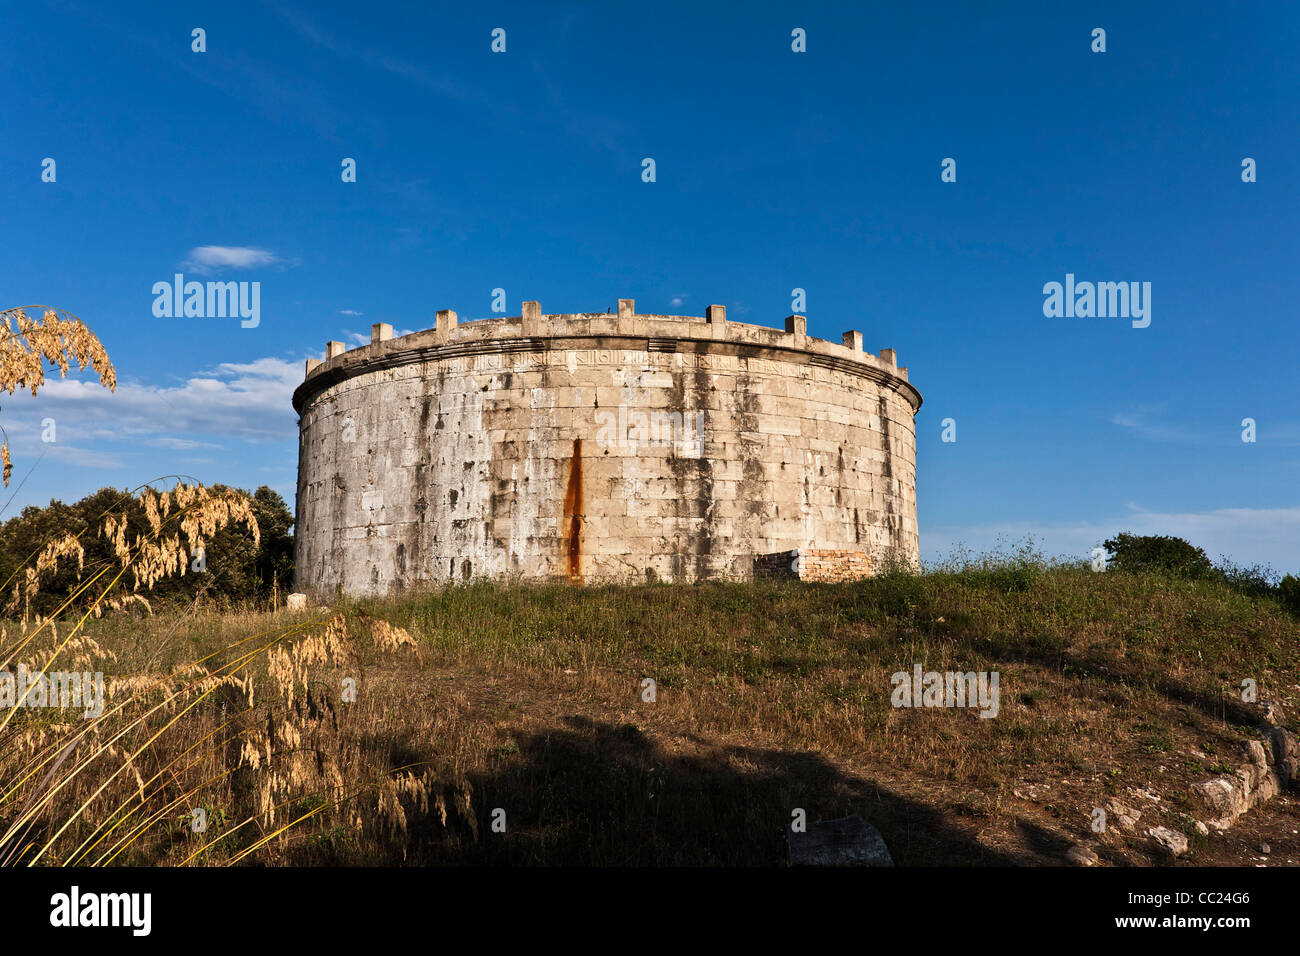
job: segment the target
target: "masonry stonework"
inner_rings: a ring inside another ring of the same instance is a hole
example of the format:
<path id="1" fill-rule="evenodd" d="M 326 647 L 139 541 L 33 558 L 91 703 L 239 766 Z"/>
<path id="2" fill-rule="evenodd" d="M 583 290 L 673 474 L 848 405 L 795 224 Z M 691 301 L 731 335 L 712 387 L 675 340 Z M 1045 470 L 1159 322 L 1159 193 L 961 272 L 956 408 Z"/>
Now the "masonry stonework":
<path id="1" fill-rule="evenodd" d="M 787 579 L 826 583 L 838 583 L 871 577 L 876 565 L 866 552 L 841 549 L 813 549 L 805 548 L 754 557 L 753 577 L 770 580 Z"/>
<path id="2" fill-rule="evenodd" d="M 525 303 L 520 317 L 458 323 L 455 312 L 439 311 L 434 328 L 394 339 L 390 325 L 375 325 L 370 345 L 348 350 L 328 342 L 325 361 L 311 360 L 292 401 L 301 418 L 296 528 L 298 590 L 317 596 L 382 593 L 424 582 L 460 581 L 478 577 L 630 582 L 749 578 L 761 556 L 800 549 L 810 578 L 836 580 L 870 573 L 872 564 L 891 557 L 915 563 L 918 557 L 914 416 L 922 400 L 889 348 L 877 356 L 863 351 L 860 332 L 845 333 L 843 345 L 807 337 L 804 316 L 788 316 L 783 331 L 728 321 L 722 306 L 710 306 L 706 317 L 638 315 L 631 300 L 620 300 L 617 313 L 542 315 L 536 302 Z"/>

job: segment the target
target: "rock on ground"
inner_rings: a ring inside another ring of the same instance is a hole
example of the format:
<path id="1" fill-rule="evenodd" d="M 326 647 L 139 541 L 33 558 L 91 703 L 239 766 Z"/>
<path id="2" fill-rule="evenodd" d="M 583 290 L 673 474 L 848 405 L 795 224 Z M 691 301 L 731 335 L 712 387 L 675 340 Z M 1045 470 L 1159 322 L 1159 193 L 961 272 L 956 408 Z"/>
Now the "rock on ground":
<path id="1" fill-rule="evenodd" d="M 877 829 L 854 814 L 841 819 L 811 823 L 803 833 L 789 832 L 787 836 L 790 864 L 796 866 L 894 866 L 892 858 L 882 836 Z"/>
<path id="2" fill-rule="evenodd" d="M 1147 833 L 1174 856 L 1178 856 L 1186 852 L 1188 848 L 1188 839 L 1183 833 L 1162 826 L 1149 829 Z"/>
<path id="3" fill-rule="evenodd" d="M 1095 866 L 1099 861 L 1098 855 L 1090 849 L 1081 845 L 1077 845 L 1070 848 L 1066 855 L 1067 861 L 1078 866 Z"/>

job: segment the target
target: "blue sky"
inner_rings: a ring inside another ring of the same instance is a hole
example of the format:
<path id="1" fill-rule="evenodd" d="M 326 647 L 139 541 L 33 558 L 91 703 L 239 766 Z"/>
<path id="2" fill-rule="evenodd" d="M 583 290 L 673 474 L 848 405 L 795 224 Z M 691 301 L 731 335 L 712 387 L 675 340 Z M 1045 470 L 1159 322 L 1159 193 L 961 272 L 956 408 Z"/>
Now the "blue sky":
<path id="1" fill-rule="evenodd" d="M 894 347 L 926 401 L 917 419 L 919 515 L 924 556 L 1033 535 L 1049 553 L 1082 555 L 1117 530 L 1182 534 L 1216 555 L 1300 571 L 1300 399 L 1296 398 L 1300 99 L 1300 8 L 1293 4 L 773 4 L 89 3 L 9 3 L 0 30 L 0 112 L 8 146 L 0 156 L 0 306 L 48 302 L 82 316 L 106 344 L 122 383 L 112 396 L 84 377 L 31 396 L 0 396 L 21 489 L 4 511 L 175 473 L 248 487 L 269 483 L 292 504 L 298 444 L 289 397 L 307 357 L 382 320 L 402 330 L 429 328 L 439 307 L 487 318 L 493 289 L 505 288 L 509 315 L 527 298 L 554 312 L 601 311 L 630 296 L 641 311 L 698 314 L 715 301 L 735 320 L 780 326 L 795 287 L 806 289 L 809 333 L 831 339 L 861 328 L 867 348 Z M 261 282 L 261 320 L 154 317 L 152 287 L 180 270 L 189 278 Z M 1069 273 L 1081 280 L 1151 282 L 1151 322 L 1043 316 L 1043 285 Z M 357 159 L 357 183 L 340 182 L 342 158 Z M 43 418 L 56 419 L 58 442 L 39 441 Z M 192 28 L 206 29 L 207 53 L 191 52 Z M 491 53 L 491 30 L 506 29 L 506 53 Z M 655 158 L 657 182 L 641 182 L 642 158 Z M 791 51 L 793 28 L 807 30 L 807 53 Z M 945 157 L 957 160 L 957 182 L 940 182 Z M 1256 160 L 1258 182 L 1242 183 L 1243 158 Z M 957 442 L 941 442 L 943 419 L 957 421 Z M 1243 418 L 1256 420 L 1257 442 L 1241 441 Z M 41 182 L 43 158 L 56 160 L 56 182 Z M 1106 29 L 1106 53 L 1091 52 L 1095 27 Z"/>

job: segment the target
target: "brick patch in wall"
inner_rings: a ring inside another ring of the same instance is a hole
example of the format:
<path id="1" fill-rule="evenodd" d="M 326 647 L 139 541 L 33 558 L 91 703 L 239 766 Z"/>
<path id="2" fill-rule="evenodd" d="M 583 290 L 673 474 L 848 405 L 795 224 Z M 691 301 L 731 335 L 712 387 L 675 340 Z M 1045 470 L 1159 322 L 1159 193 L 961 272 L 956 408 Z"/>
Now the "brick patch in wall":
<path id="1" fill-rule="evenodd" d="M 754 556 L 753 574 L 756 579 L 794 579 L 813 582 L 840 582 L 864 579 L 872 575 L 872 559 L 866 552 L 837 549 L 794 549 L 787 551 Z"/>

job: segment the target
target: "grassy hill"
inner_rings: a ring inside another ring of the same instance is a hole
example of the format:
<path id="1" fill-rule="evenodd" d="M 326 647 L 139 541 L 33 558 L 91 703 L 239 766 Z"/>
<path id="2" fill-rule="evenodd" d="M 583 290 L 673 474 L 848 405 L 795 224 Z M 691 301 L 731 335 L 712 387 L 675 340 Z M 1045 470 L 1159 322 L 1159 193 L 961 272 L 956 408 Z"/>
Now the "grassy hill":
<path id="1" fill-rule="evenodd" d="M 1258 736 L 1258 711 L 1241 700 L 1242 681 L 1255 680 L 1260 696 L 1280 702 L 1294 732 L 1300 708 L 1300 623 L 1274 599 L 1243 594 L 1223 581 L 1126 574 L 1012 559 L 922 575 L 892 574 L 844 586 L 777 583 L 620 587 L 475 585 L 344 604 L 294 617 L 282 613 L 91 621 L 86 634 L 119 657 L 106 674 L 178 674 L 177 666 L 212 653 L 209 669 L 260 643 L 279 642 L 249 666 L 258 687 L 249 710 L 244 689 L 223 685 L 172 726 L 174 740 L 150 755 L 171 806 L 113 862 L 197 862 L 477 864 L 779 864 L 795 808 L 814 821 L 857 813 L 879 828 L 899 864 L 1061 864 L 1066 847 L 1083 842 L 1112 864 L 1166 862 L 1143 831 L 1161 825 L 1187 832 L 1193 844 L 1181 861 L 1199 864 L 1263 862 L 1258 843 L 1270 843 L 1269 863 L 1300 863 L 1300 804 L 1293 790 L 1254 810 L 1226 835 L 1196 835 L 1190 784 L 1236 766 L 1241 740 Z M 893 707 L 891 674 L 923 670 L 999 673 L 998 716 L 984 720 L 972 709 Z M 1090 813 L 1112 800 L 1141 811 L 1139 828 L 1090 832 Z M 129 797 L 88 810 L 76 830 L 123 811 Z M 179 757 L 201 740 L 218 743 L 185 774 Z M 198 835 L 187 824 L 194 805 L 204 806 L 210 828 Z M 254 840 L 305 814 L 312 815 L 263 845 Z M 341 700 L 345 680 L 356 681 L 356 702 Z"/>

